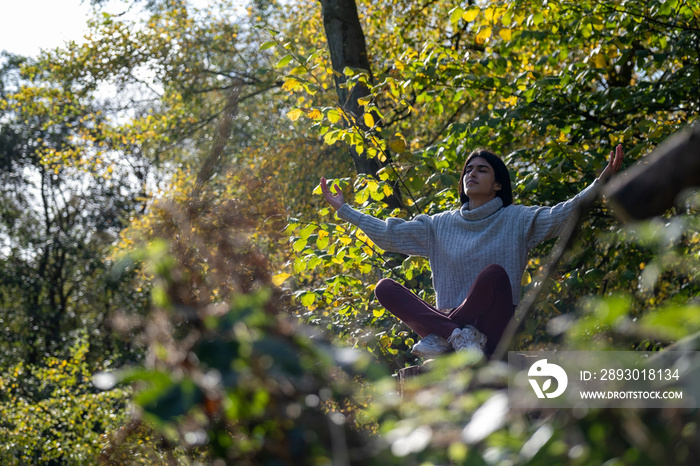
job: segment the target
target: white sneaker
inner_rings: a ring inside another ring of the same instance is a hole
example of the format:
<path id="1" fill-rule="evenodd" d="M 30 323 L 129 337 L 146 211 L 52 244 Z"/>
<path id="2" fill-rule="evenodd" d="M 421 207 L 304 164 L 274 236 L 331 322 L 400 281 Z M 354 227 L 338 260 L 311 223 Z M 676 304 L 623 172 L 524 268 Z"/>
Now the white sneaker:
<path id="1" fill-rule="evenodd" d="M 471 325 L 468 325 L 461 329 L 455 329 L 447 341 L 451 344 L 455 351 L 468 351 L 477 355 L 480 359 L 484 357 L 484 350 L 487 340 L 486 336 Z"/>
<path id="2" fill-rule="evenodd" d="M 450 350 L 452 346 L 448 341 L 434 334 L 430 334 L 417 342 L 412 348 L 411 353 L 417 356 L 424 357 L 429 357 L 438 355 L 446 352 Z"/>

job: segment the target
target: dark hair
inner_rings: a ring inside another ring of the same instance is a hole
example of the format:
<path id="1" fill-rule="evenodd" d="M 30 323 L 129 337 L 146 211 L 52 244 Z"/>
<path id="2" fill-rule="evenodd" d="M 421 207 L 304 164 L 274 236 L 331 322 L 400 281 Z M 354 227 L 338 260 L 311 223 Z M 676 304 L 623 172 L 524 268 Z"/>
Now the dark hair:
<path id="1" fill-rule="evenodd" d="M 460 198 L 461 204 L 468 203 L 469 199 L 464 190 L 464 186 L 463 181 L 466 174 L 467 166 L 471 160 L 476 157 L 480 157 L 486 160 L 493 169 L 495 174 L 495 181 L 501 185 L 501 189 L 497 191 L 496 195 L 502 199 L 504 207 L 512 204 L 513 200 L 510 175 L 506 166 L 500 157 L 485 149 L 478 149 L 471 152 L 465 161 L 461 176 L 460 175 L 458 190 Z"/>

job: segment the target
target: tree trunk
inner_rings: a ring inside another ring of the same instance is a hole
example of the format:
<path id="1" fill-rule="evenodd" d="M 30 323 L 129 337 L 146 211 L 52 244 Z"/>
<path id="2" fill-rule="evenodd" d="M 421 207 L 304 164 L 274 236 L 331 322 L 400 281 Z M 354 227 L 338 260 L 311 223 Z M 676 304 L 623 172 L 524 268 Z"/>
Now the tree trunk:
<path id="1" fill-rule="evenodd" d="M 369 94 L 369 89 L 361 83 L 356 85 L 350 90 L 341 86 L 347 81 L 343 70 L 347 67 L 368 72 L 372 81 L 372 74 L 369 62 L 364 34 L 360 23 L 355 0 L 321 0 L 324 27 L 330 53 L 337 93 L 341 107 L 354 118 L 357 125 L 363 130 L 367 130 L 363 119 L 364 109 L 357 100 Z M 369 159 L 351 148 L 351 155 L 358 173 L 375 175 L 382 166 L 376 158 Z"/>
<path id="2" fill-rule="evenodd" d="M 357 11 L 355 0 L 321 0 L 324 27 L 329 49 L 339 103 L 346 113 L 354 119 L 354 123 L 360 130 L 365 131 L 369 130 L 364 122 L 364 107 L 358 103 L 359 99 L 370 94 L 369 87 L 359 82 L 350 90 L 343 86 L 346 82 L 344 71 L 345 67 L 366 71 L 369 76 L 369 82 L 374 81 L 369 61 L 366 42 Z M 351 147 L 350 154 L 353 159 L 357 173 L 371 175 L 376 177 L 377 172 L 390 160 L 390 155 L 387 151 L 387 161 L 383 164 L 376 158 L 368 158 L 364 154 L 359 154 L 355 148 Z M 391 182 L 393 194 L 384 200 L 392 208 L 404 208 L 397 182 Z M 373 115 L 375 121 L 379 121 L 378 117 Z"/>

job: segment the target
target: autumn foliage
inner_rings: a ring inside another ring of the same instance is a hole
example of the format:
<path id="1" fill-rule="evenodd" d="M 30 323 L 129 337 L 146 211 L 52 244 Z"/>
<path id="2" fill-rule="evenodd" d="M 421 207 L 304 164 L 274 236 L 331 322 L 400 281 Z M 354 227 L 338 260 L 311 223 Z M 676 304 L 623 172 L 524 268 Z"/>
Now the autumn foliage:
<path id="1" fill-rule="evenodd" d="M 394 372 L 418 361 L 409 351 L 418 336 L 378 305 L 372 291 L 380 277 L 394 277 L 428 301 L 433 300 L 428 259 L 384 252 L 360 231 L 337 218 L 320 197 L 320 176 L 337 181 L 351 205 L 372 216 L 410 218 L 457 208 L 457 178 L 466 153 L 479 146 L 501 153 L 511 172 L 515 201 L 528 205 L 552 204 L 572 197 L 601 173 L 610 147 L 622 143 L 628 165 L 638 162 L 668 137 L 695 122 L 700 112 L 700 6 L 679 0 L 431 2 L 382 1 L 214 2 L 204 9 L 195 2 L 168 0 L 118 5 L 97 1 L 89 37 L 31 58 L 3 55 L 0 76 L 0 271 L 0 348 L 0 457 L 6 463 L 205 464 L 628 464 L 691 463 L 700 455 L 695 411 L 594 410 L 521 413 L 507 409 L 500 361 L 465 369 L 459 354 L 438 360 L 433 371 L 415 380 L 399 398 Z M 571 243 L 546 277 L 553 241 L 536 249 L 522 278 L 525 293 L 539 291 L 510 347 L 515 350 L 545 349 L 658 351 L 699 332 L 700 196 L 689 190 L 662 216 L 640 224 L 619 224 L 605 199 L 600 199 L 580 218 Z M 337 5 L 357 11 L 339 20 L 358 22 L 364 41 L 329 34 L 323 17 Z M 342 66 L 330 54 L 365 47 L 366 65 Z"/>

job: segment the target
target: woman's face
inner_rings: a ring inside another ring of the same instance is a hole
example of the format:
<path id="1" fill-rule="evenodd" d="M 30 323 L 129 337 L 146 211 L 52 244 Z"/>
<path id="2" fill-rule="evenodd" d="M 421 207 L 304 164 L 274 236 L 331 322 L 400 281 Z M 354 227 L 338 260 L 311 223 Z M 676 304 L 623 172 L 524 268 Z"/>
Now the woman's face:
<path id="1" fill-rule="evenodd" d="M 463 180 L 463 188 L 466 195 L 473 201 L 487 201 L 495 198 L 497 193 L 501 188 L 501 184 L 496 182 L 494 169 L 484 158 L 478 157 L 474 157 L 468 162 Z"/>

